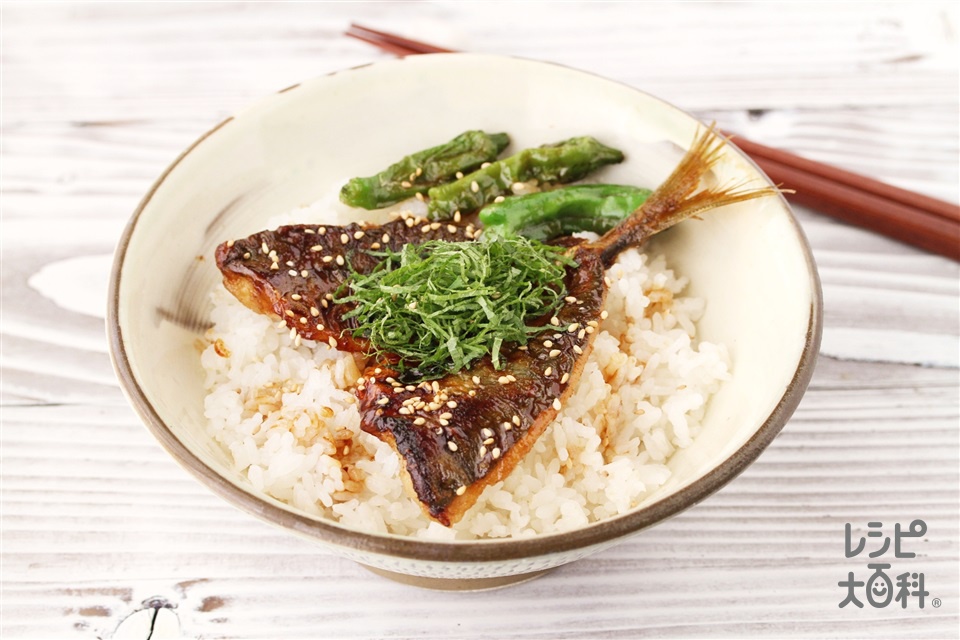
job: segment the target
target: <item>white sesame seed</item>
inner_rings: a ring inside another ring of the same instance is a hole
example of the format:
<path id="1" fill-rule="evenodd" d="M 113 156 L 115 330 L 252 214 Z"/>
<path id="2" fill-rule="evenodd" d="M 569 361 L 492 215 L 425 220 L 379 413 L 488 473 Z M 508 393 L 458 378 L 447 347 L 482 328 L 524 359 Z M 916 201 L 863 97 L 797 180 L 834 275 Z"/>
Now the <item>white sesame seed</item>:
<path id="1" fill-rule="evenodd" d="M 354 239 L 358 240 L 363 238 L 365 234 L 364 231 L 356 231 L 353 235 Z"/>
<path id="2" fill-rule="evenodd" d="M 455 175 L 456 179 L 461 179 L 465 176 L 464 175 L 461 171 L 457 171 Z"/>
<path id="3" fill-rule="evenodd" d="M 421 426 L 425 424 L 426 422 L 425 418 L 421 417 L 417 417 L 413 422 L 413 424 L 417 426 Z"/>
<path id="4" fill-rule="evenodd" d="M 552 316 L 550 320 L 550 324 L 554 326 L 559 326 L 560 322 L 559 320 L 556 316 Z"/>
<path id="5" fill-rule="evenodd" d="M 561 351 L 557 349 L 554 349 L 549 352 L 549 357 L 554 358 L 560 355 Z"/>
<path id="6" fill-rule="evenodd" d="M 561 384 L 565 384 L 568 382 L 569 378 L 569 373 L 564 373 L 561 379 Z"/>
<path id="7" fill-rule="evenodd" d="M 369 247 L 373 250 L 378 250 L 381 248 L 381 244 L 378 242 L 373 242 Z"/>
<path id="8" fill-rule="evenodd" d="M 543 344 L 545 346 L 543 347 L 549 348 L 553 347 L 553 342 L 550 340 L 545 340 Z"/>
<path id="9" fill-rule="evenodd" d="M 298 301 L 302 299 L 302 296 L 299 294 L 295 293 L 290 296 L 292 300 Z"/>
<path id="10" fill-rule="evenodd" d="M 475 384 L 480 384 L 481 380 L 480 380 L 479 376 L 473 376 L 472 378 L 472 382 Z"/>
<path id="11" fill-rule="evenodd" d="M 292 269 L 288 271 L 288 274 L 293 277 L 295 277 L 299 274 L 298 273 L 296 270 Z"/>
<path id="12" fill-rule="evenodd" d="M 600 318 L 603 320 L 607 319 L 609 315 L 607 311 L 605 310 L 600 313 Z"/>
<path id="13" fill-rule="evenodd" d="M 418 176 L 422 175 L 423 172 L 422 167 L 417 167 L 415 173 L 416 176 Z"/>
<path id="14" fill-rule="evenodd" d="M 510 374 L 506 374 L 508 375 L 506 376 L 510 382 L 515 382 L 517 381 L 516 377 Z"/>
<path id="15" fill-rule="evenodd" d="M 472 181 L 470 187 L 472 192 L 475 193 L 479 192 L 479 185 L 476 181 Z"/>
<path id="16" fill-rule="evenodd" d="M 290 338 L 291 340 L 295 340 L 295 338 L 300 334 L 297 334 L 296 329 L 294 326 L 290 331 Z"/>
<path id="17" fill-rule="evenodd" d="M 590 326 L 589 326 L 585 328 L 586 333 L 589 334 L 593 334 L 595 331 L 594 327 Z"/>
<path id="18" fill-rule="evenodd" d="M 565 301 L 572 304 L 577 302 L 577 298 L 573 296 L 567 296 L 566 298 L 565 296 Z"/>
<path id="19" fill-rule="evenodd" d="M 334 258 L 332 257 L 334 256 L 324 256 L 322 259 L 323 262 L 326 263 L 332 262 Z"/>
<path id="20" fill-rule="evenodd" d="M 452 418 L 452 413 L 448 412 L 443 412 L 445 413 L 440 414 L 439 418 L 448 420 Z"/>
<path id="21" fill-rule="evenodd" d="M 323 249 L 322 245 L 317 244 L 319 245 L 315 245 L 311 246 L 310 251 L 313 252 L 319 252 Z"/>
<path id="22" fill-rule="evenodd" d="M 550 376 L 552 373 L 552 367 L 547 367 L 544 371 L 544 376 Z"/>
<path id="23" fill-rule="evenodd" d="M 305 234 L 315 234 L 315 232 L 314 230 L 309 228 L 305 228 L 304 231 Z"/>
<path id="24" fill-rule="evenodd" d="M 301 270 L 300 275 L 305 278 L 308 277 L 309 273 L 309 271 L 305 269 L 303 270 Z"/>
<path id="25" fill-rule="evenodd" d="M 415 198 L 420 201 L 424 201 L 424 197 L 422 193 L 421 192 L 417 192 L 415 195 Z"/>
<path id="26" fill-rule="evenodd" d="M 559 399 L 560 398 L 554 398 L 552 405 L 555 410 L 559 411 L 562 407 L 562 405 Z"/>
<path id="27" fill-rule="evenodd" d="M 248 260 L 249 258 L 250 260 L 251 256 L 250 252 L 246 252 L 243 254 L 243 258 Z"/>
<path id="28" fill-rule="evenodd" d="M 501 450 L 496 447 L 492 450 L 491 454 L 493 459 L 497 459 L 499 458 L 501 454 Z"/>
<path id="29" fill-rule="evenodd" d="M 508 431 L 511 430 L 513 425 L 509 422 L 504 421 L 502 425 L 503 428 Z"/>
<path id="30" fill-rule="evenodd" d="M 514 415 L 512 418 L 513 425 L 520 426 L 521 422 L 520 418 L 518 415 Z"/>
<path id="31" fill-rule="evenodd" d="M 472 389 L 468 391 L 468 395 L 471 397 L 475 397 L 477 394 L 476 390 Z"/>
<path id="32" fill-rule="evenodd" d="M 501 203 L 505 201 L 505 197 L 501 195 L 496 197 L 495 197 L 493 201 L 495 203 Z"/>
<path id="33" fill-rule="evenodd" d="M 416 301 L 412 301 L 408 306 L 409 309 L 411 310 L 415 310 L 417 307 L 417 303 Z"/>
<path id="34" fill-rule="evenodd" d="M 307 324 L 307 318 L 305 317 L 300 317 L 298 321 L 302 324 Z"/>
<path id="35" fill-rule="evenodd" d="M 336 348 L 338 345 L 338 341 L 332 336 L 331 335 L 328 339 L 328 343 L 332 348 Z"/>
<path id="36" fill-rule="evenodd" d="M 447 446 L 449 450 L 454 452 L 458 450 L 458 447 L 455 442 L 451 441 L 447 441 Z"/>
<path id="37" fill-rule="evenodd" d="M 262 253 L 267 254 L 269 254 L 269 249 L 265 241 L 263 241 L 261 245 L 261 249 Z"/>
<path id="38" fill-rule="evenodd" d="M 293 317 L 294 316 L 294 312 L 293 311 L 288 309 L 288 310 L 285 311 L 285 315 L 289 317 Z"/>
<path id="39" fill-rule="evenodd" d="M 453 218 L 454 222 L 458 223 L 461 222 L 462 216 L 461 217 L 461 212 L 458 210 L 454 212 Z"/>
<path id="40" fill-rule="evenodd" d="M 271 264 L 271 270 L 278 270 L 279 268 L 279 267 L 278 263 L 275 263 L 275 262 Z"/>
<path id="41" fill-rule="evenodd" d="M 338 265 L 342 266 L 346 263 L 342 255 L 338 255 L 335 260 Z"/>
<path id="42" fill-rule="evenodd" d="M 411 408 L 404 406 L 403 406 L 398 409 L 398 413 L 402 415 L 408 415 L 412 414 L 413 410 Z"/>
<path id="43" fill-rule="evenodd" d="M 579 355 L 583 353 L 583 351 L 581 347 L 578 346 L 580 345 L 574 345 L 573 347 L 573 351 L 577 354 Z"/>
<path id="44" fill-rule="evenodd" d="M 447 426 L 449 425 L 449 421 L 445 419 L 438 419 L 439 423 L 443 426 Z"/>
<path id="45" fill-rule="evenodd" d="M 585 337 L 586 333 L 586 329 L 581 329 L 578 333 L 578 339 L 582 339 Z"/>
<path id="46" fill-rule="evenodd" d="M 464 495 L 466 491 L 466 487 L 464 486 L 460 486 L 456 491 L 456 495 L 460 496 Z"/>
<path id="47" fill-rule="evenodd" d="M 493 436 L 493 432 L 491 429 L 487 428 L 483 428 L 482 430 L 481 428 L 481 435 L 485 437 L 483 438 L 488 438 Z"/>
<path id="48" fill-rule="evenodd" d="M 513 182 L 510 188 L 513 191 L 523 190 L 525 185 L 521 182 Z"/>
<path id="49" fill-rule="evenodd" d="M 452 234 L 456 233 L 457 229 L 457 227 L 456 226 L 452 224 L 448 224 L 447 227 L 447 231 Z"/>
<path id="50" fill-rule="evenodd" d="M 317 325 L 317 329 L 318 331 L 322 331 L 326 328 L 325 327 L 322 323 L 318 323 Z"/>
<path id="51" fill-rule="evenodd" d="M 502 385 L 504 385 L 509 384 L 510 380 L 507 376 L 500 376 L 498 379 L 498 383 Z"/>
<path id="52" fill-rule="evenodd" d="M 447 406 L 452 409 L 452 408 L 456 408 L 458 405 L 459 404 L 455 401 L 451 400 L 452 401 L 447 402 Z"/>
<path id="53" fill-rule="evenodd" d="M 381 397 L 377 402 L 377 404 L 381 405 L 385 405 L 389 403 L 389 398 L 385 397 Z"/>
<path id="54" fill-rule="evenodd" d="M 226 244 L 228 248 L 232 248 L 234 246 L 235 242 L 234 240 L 228 240 L 226 243 Z"/>
<path id="55" fill-rule="evenodd" d="M 412 185 L 410 181 L 405 180 L 401 182 L 401 186 L 404 188 L 410 188 Z"/>
<path id="56" fill-rule="evenodd" d="M 577 331 L 579 328 L 579 324 L 577 323 L 571 323 L 568 328 L 568 332 L 572 333 Z"/>
<path id="57" fill-rule="evenodd" d="M 324 235 L 326 232 L 326 228 L 324 227 L 319 227 L 317 230 L 317 234 L 322 235 Z"/>

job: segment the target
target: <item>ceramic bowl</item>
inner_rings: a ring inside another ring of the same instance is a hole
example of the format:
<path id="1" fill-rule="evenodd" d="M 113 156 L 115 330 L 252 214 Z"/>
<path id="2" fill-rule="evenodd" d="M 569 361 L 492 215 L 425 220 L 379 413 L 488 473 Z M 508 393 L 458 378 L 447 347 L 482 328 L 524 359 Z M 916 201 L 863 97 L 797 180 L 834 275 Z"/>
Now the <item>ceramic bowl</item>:
<path id="1" fill-rule="evenodd" d="M 629 513 L 566 533 L 519 540 L 436 543 L 389 535 L 372 535 L 302 513 L 257 491 L 232 468 L 224 451 L 205 433 L 203 375 L 195 345 L 208 323 L 210 290 L 221 285 L 212 250 L 225 239 L 242 237 L 263 228 L 267 220 L 330 193 L 349 175 L 369 175 L 408 153 L 474 128 L 511 133 L 514 150 L 576 135 L 590 135 L 625 151 L 628 159 L 605 178 L 653 187 L 667 175 L 702 123 L 682 111 L 636 89 L 557 65 L 488 55 L 445 54 L 409 57 L 340 72 L 296 85 L 266 98 L 209 131 L 182 154 L 153 185 L 134 214 L 119 243 L 112 276 L 108 323 L 113 361 L 126 394 L 150 430 L 177 461 L 226 501 L 291 533 L 326 545 L 333 551 L 393 577 L 439 588 L 480 588 L 517 581 L 606 548 L 699 502 L 743 471 L 775 437 L 798 404 L 811 376 L 820 340 L 822 295 L 808 244 L 783 198 L 770 197 L 725 208 L 722 214 L 685 222 L 654 239 L 654 250 L 666 252 L 671 266 L 690 280 L 689 293 L 707 299 L 706 313 L 699 324 L 699 338 L 727 344 L 733 361 L 732 379 L 711 399 L 699 438 L 670 459 L 671 478 Z M 769 181 L 744 155 L 728 144 L 718 173 L 764 185 Z"/>

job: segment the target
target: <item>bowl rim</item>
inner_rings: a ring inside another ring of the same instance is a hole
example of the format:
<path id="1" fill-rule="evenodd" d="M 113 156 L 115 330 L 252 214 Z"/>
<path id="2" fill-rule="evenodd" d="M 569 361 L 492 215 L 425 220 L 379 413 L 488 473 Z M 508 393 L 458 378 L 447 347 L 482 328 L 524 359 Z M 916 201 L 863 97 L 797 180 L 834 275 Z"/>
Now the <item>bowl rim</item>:
<path id="1" fill-rule="evenodd" d="M 432 541 L 397 535 L 364 532 L 276 504 L 225 479 L 205 463 L 174 435 L 147 397 L 133 373 L 119 322 L 119 293 L 126 252 L 141 215 L 172 171 L 198 146 L 244 112 L 237 111 L 201 135 L 162 172 L 136 207 L 118 242 L 110 274 L 106 323 L 111 361 L 124 394 L 146 426 L 173 459 L 227 503 L 266 522 L 315 541 L 356 551 L 420 561 L 477 563 L 513 560 L 586 549 L 633 535 L 678 514 L 712 495 L 744 471 L 773 441 L 797 407 L 813 375 L 822 336 L 823 304 L 821 284 L 809 242 L 782 193 L 779 197 L 800 246 L 810 280 L 810 311 L 804 343 L 794 375 L 773 410 L 745 443 L 716 466 L 686 486 L 652 504 L 569 531 L 532 537 L 459 541 Z M 414 59 L 445 57 L 486 58 L 548 65 L 615 84 L 644 95 L 699 122 L 691 113 L 630 85 L 563 64 L 505 55 L 460 53 L 418 54 Z M 405 58 L 368 63 L 328 73 L 262 97 L 247 106 L 257 106 L 279 94 L 290 92 L 304 84 L 378 65 L 403 63 Z M 728 144 L 772 186 L 772 182 L 755 162 L 727 138 Z"/>

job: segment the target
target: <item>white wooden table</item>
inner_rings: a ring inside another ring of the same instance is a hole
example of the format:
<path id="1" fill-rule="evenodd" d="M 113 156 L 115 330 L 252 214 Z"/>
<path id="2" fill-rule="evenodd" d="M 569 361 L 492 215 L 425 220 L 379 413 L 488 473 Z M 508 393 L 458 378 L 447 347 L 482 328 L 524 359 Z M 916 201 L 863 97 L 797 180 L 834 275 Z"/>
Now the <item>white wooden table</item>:
<path id="1" fill-rule="evenodd" d="M 253 100 L 306 78 L 387 56 L 340 34 L 352 20 L 464 50 L 505 53 L 560 62 L 632 84 L 743 135 L 954 202 L 958 200 L 958 43 L 960 13 L 948 3 L 466 4 L 139 4 L 4 4 L 2 8 L 2 341 L 2 638 L 148 638 L 202 638 L 416 638 L 851 637 L 956 637 L 958 632 L 958 264 L 802 209 L 797 212 L 814 248 L 826 296 L 823 352 L 809 392 L 782 434 L 748 471 L 706 502 L 618 547 L 511 589 L 479 593 L 433 593 L 394 584 L 232 509 L 177 466 L 144 429 L 122 396 L 110 366 L 104 333 L 105 289 L 115 241 L 142 195 L 178 152 L 214 124 Z M 904 544 L 914 559 L 880 558 L 896 572 L 923 572 L 928 593 L 924 607 L 840 607 L 848 571 L 866 581 L 868 557 L 844 555 L 844 524 L 862 533 L 879 520 L 887 533 L 916 519 L 928 524 L 926 536 Z"/>

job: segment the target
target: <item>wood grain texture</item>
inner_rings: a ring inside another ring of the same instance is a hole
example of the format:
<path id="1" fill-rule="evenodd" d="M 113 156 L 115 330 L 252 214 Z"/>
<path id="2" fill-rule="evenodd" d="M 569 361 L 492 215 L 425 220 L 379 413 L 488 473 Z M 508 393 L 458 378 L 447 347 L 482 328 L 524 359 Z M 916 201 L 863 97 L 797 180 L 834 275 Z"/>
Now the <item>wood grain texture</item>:
<path id="1" fill-rule="evenodd" d="M 353 20 L 455 48 L 552 60 L 634 85 L 753 139 L 953 202 L 960 199 L 957 10 L 951 3 L 833 3 L 829 8 L 801 3 L 627 3 L 501 4 L 396 2 L 375 4 L 165 3 L 134 4 L 24 3 L 2 4 L 2 357 L 2 627 L 3 638 L 129 638 L 155 627 L 153 638 L 336 638 L 957 637 L 959 603 L 958 552 L 960 271 L 957 264 L 803 209 L 797 211 L 820 268 L 825 298 L 824 348 L 811 387 L 787 428 L 753 466 L 719 493 L 679 516 L 602 553 L 508 590 L 470 594 L 420 592 L 390 582 L 248 517 L 207 492 L 163 452 L 129 408 L 112 374 L 104 333 L 106 281 L 115 242 L 143 194 L 180 151 L 217 122 L 261 96 L 315 75 L 387 57 L 339 34 Z M 930 529 L 906 569 L 923 571 L 938 608 L 839 609 L 848 570 L 866 578 L 866 561 L 844 559 L 844 523 L 906 523 L 922 517 Z M 127 616 L 162 605 L 147 623 Z"/>

